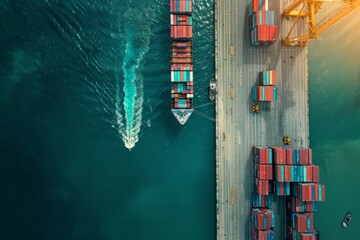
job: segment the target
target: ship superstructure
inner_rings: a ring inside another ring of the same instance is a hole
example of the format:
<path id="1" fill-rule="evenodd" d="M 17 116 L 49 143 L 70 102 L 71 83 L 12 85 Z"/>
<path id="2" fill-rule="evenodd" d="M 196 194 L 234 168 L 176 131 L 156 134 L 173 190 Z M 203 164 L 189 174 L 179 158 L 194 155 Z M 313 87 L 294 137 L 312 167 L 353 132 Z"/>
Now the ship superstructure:
<path id="1" fill-rule="evenodd" d="M 170 20 L 171 24 L 170 28 L 171 36 L 171 93 L 172 105 L 171 110 L 176 118 L 182 125 L 186 123 L 193 111 L 193 69 L 192 46 L 192 0 L 170 0 Z"/>

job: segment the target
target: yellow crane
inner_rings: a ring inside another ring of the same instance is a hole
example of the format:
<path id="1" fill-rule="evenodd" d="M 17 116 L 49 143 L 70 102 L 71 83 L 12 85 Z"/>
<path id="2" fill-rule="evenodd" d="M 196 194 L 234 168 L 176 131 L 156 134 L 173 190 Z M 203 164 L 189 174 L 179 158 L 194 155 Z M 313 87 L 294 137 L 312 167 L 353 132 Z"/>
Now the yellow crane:
<path id="1" fill-rule="evenodd" d="M 283 40 L 283 46 L 306 46 L 308 42 L 312 39 L 318 38 L 320 33 L 324 31 L 354 10 L 360 5 L 360 0 L 296 0 L 286 8 L 283 13 L 283 16 L 289 20 L 294 21 L 290 30 L 287 35 Z M 303 22 L 308 25 L 308 29 L 303 34 L 292 36 L 293 31 L 296 26 L 300 21 L 301 18 Z M 319 21 L 318 16 L 323 18 Z M 324 14 L 327 10 L 328 14 Z"/>

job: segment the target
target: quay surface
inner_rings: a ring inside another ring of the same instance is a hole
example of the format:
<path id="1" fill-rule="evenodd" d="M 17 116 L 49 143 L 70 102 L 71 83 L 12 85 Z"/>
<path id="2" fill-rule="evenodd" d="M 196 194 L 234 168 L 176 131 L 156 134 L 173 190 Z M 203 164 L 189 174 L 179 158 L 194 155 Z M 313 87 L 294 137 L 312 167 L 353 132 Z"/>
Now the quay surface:
<path id="1" fill-rule="evenodd" d="M 250 1 L 228 0 L 215 0 L 214 4 L 215 14 L 215 49 L 216 75 L 218 92 L 216 102 L 216 183 L 217 209 L 217 239 L 250 239 L 250 229 L 249 224 L 253 178 L 252 173 L 252 145 L 282 145 L 282 137 L 290 134 L 294 146 L 309 147 L 308 90 L 308 69 L 307 48 L 293 47 L 282 47 L 281 40 L 286 35 L 291 26 L 291 21 L 282 18 L 281 12 L 290 4 L 290 0 L 270 1 L 269 10 L 275 11 L 276 21 L 279 27 L 279 41 L 270 46 L 253 47 L 250 43 L 248 20 L 249 12 L 248 8 Z M 273 103 L 260 104 L 260 113 L 251 113 L 251 88 L 257 84 L 259 71 L 275 69 L 277 73 L 278 101 Z M 273 208 L 277 215 L 275 233 L 277 239 L 281 239 L 279 235 L 284 228 L 284 202 L 275 202 Z M 304 33 L 304 22 L 294 29 L 294 33 Z M 234 53 L 230 54 L 232 45 Z"/>

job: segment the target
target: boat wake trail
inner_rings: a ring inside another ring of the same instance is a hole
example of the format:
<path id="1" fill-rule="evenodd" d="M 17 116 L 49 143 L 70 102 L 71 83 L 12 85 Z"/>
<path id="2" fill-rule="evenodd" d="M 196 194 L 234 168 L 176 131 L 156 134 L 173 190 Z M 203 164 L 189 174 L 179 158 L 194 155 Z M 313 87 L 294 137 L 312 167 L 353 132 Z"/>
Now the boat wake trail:
<path id="1" fill-rule="evenodd" d="M 142 15 L 138 10 L 130 8 L 124 15 L 125 19 L 128 20 L 125 26 L 125 35 L 126 39 L 125 52 L 122 65 L 123 78 L 117 76 L 117 87 L 116 110 L 116 119 L 119 133 L 121 136 L 126 148 L 132 149 L 139 140 L 139 134 L 142 121 L 143 97 L 143 78 L 141 74 L 142 61 L 149 48 L 150 30 L 150 26 L 145 24 L 141 19 L 137 18 Z"/>

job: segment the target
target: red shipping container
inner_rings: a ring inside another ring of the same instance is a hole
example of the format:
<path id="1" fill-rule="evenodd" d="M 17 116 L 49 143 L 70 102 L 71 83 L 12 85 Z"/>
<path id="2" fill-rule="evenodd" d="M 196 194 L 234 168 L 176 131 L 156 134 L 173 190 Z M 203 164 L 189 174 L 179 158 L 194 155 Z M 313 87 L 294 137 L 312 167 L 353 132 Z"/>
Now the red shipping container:
<path id="1" fill-rule="evenodd" d="M 191 38 L 192 36 L 192 26 L 171 26 L 171 38 Z"/>
<path id="2" fill-rule="evenodd" d="M 315 165 L 312 165 L 312 174 L 313 180 L 311 181 L 315 182 L 319 182 L 319 167 Z"/>
<path id="3" fill-rule="evenodd" d="M 313 166 L 306 166 L 306 181 L 308 182 L 312 182 L 313 180 Z"/>
<path id="4" fill-rule="evenodd" d="M 306 196 L 305 200 L 307 201 L 311 201 L 312 200 L 312 196 L 313 188 L 311 185 L 307 185 L 306 188 L 307 189 L 306 193 L 305 197 Z"/>
<path id="5" fill-rule="evenodd" d="M 263 87 L 265 88 L 265 101 L 270 101 L 270 98 L 269 87 L 265 87 L 267 86 Z"/>
<path id="6" fill-rule="evenodd" d="M 295 226 L 292 227 L 298 232 L 301 233 L 310 232 L 314 230 L 313 221 L 313 214 L 311 213 L 298 213 L 293 215 L 294 216 L 294 220 Z M 310 224 L 308 226 L 308 220 L 310 220 Z"/>
<path id="7" fill-rule="evenodd" d="M 266 148 L 265 151 L 265 162 L 268 163 L 268 162 L 269 158 L 268 160 L 269 156 L 269 149 Z"/>
<path id="8" fill-rule="evenodd" d="M 278 26 L 276 25 L 272 25 L 274 26 L 270 26 L 270 33 L 269 40 L 273 42 L 276 41 L 277 41 L 278 37 Z"/>
<path id="9" fill-rule="evenodd" d="M 272 79 L 272 85 L 276 85 L 276 71 L 274 70 L 271 71 Z"/>
<path id="10" fill-rule="evenodd" d="M 284 176 L 285 182 L 291 182 L 292 177 L 291 174 L 291 166 L 285 166 L 284 169 Z"/>
<path id="11" fill-rule="evenodd" d="M 267 31 L 268 33 L 268 39 L 266 40 L 270 41 L 268 42 L 273 41 L 274 33 L 274 26 L 269 26 L 267 30 L 269 31 Z"/>
<path id="12" fill-rule="evenodd" d="M 271 147 L 273 150 L 274 163 L 277 164 L 286 164 L 286 162 L 285 149 L 279 148 L 281 147 Z"/>
<path id="13" fill-rule="evenodd" d="M 314 188 L 315 193 L 314 196 L 315 194 L 315 199 L 313 200 L 318 200 L 319 198 L 319 188 L 316 184 L 313 188 Z"/>
<path id="14" fill-rule="evenodd" d="M 312 164 L 312 149 L 308 149 L 308 154 L 309 154 L 308 158 L 309 160 L 309 164 Z"/>
<path id="15" fill-rule="evenodd" d="M 268 195 L 269 193 L 269 180 L 261 180 L 257 178 L 255 178 L 255 188 L 257 193 L 261 195 Z"/>
<path id="16" fill-rule="evenodd" d="M 262 41 L 267 41 L 267 27 L 269 26 L 261 26 L 262 31 L 261 29 L 262 33 Z"/>
<path id="17" fill-rule="evenodd" d="M 254 160 L 259 163 L 262 164 L 269 164 L 268 153 L 268 149 L 264 148 L 265 147 L 260 147 L 254 146 L 253 148 Z"/>
<path id="18" fill-rule="evenodd" d="M 272 165 L 268 165 L 260 164 L 255 163 L 254 165 L 255 169 L 255 176 L 260 179 L 263 180 L 272 180 L 273 178 L 273 172 Z"/>
<path id="19" fill-rule="evenodd" d="M 299 149 L 300 160 L 300 164 L 303 165 L 308 165 L 309 163 L 308 153 L 308 149 Z"/>
<path id="20" fill-rule="evenodd" d="M 259 10 L 259 4 L 258 0 L 252 0 L 252 6 L 251 4 L 252 8 L 251 11 L 252 9 L 252 12 L 258 11 L 256 10 Z"/>
<path id="21" fill-rule="evenodd" d="M 322 195 L 322 201 L 325 201 L 325 186 L 323 185 L 321 185 L 322 192 L 321 197 Z"/>
<path id="22" fill-rule="evenodd" d="M 293 163 L 293 150 L 291 148 L 287 148 L 286 151 L 286 164 L 292 165 Z"/>
<path id="23" fill-rule="evenodd" d="M 275 224 L 271 221 L 273 220 L 272 215 L 273 217 L 273 211 L 268 209 L 261 209 L 255 208 L 257 209 L 252 209 L 252 219 L 254 224 L 255 225 L 253 226 L 259 230 L 264 230 L 269 229 Z"/>

